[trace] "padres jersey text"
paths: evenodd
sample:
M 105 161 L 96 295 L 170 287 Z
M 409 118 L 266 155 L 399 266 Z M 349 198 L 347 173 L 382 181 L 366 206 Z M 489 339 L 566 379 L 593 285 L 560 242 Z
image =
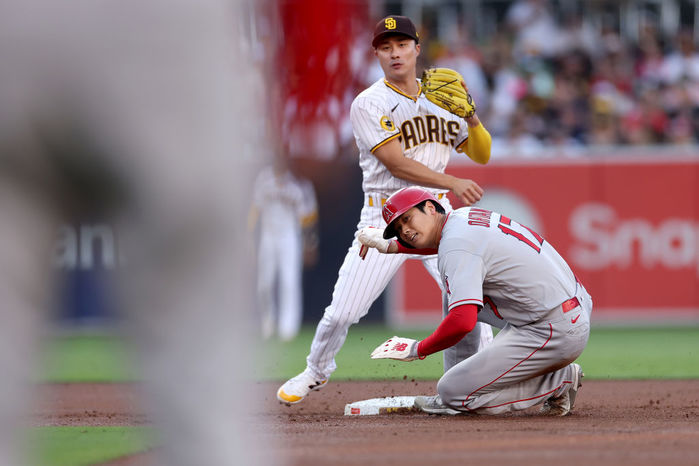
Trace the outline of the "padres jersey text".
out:
M 389 195 L 402 188 L 412 186 L 410 182 L 394 177 L 388 170 L 373 154 L 375 150 L 393 139 L 397 139 L 401 142 L 405 156 L 423 164 L 434 171 L 443 173 L 448 163 L 452 150 L 462 144 L 468 138 L 468 126 L 465 121 L 432 103 L 421 94 L 415 99 L 404 93 L 381 78 L 370 87 L 361 93 L 353 102 L 350 115 L 359 152 L 359 161 L 363 174 L 363 190 L 367 193 L 380 193 Z M 434 193 L 443 193 L 447 190 L 427 188 Z

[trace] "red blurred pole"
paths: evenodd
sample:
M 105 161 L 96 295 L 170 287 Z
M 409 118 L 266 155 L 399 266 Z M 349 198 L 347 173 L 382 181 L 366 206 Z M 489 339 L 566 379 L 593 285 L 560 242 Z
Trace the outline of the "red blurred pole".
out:
M 368 29 L 368 19 L 364 21 L 367 9 L 365 0 L 279 0 L 278 5 L 279 18 L 282 26 L 276 57 L 278 69 L 277 81 L 281 87 L 279 94 L 284 108 L 290 101 L 295 110 L 291 112 L 287 109 L 283 126 L 309 126 L 329 123 L 335 127 L 334 116 L 328 112 L 330 100 L 342 101 L 342 97 L 354 81 L 350 64 L 350 52 L 356 38 L 357 23 Z M 348 113 L 349 108 L 340 110 Z M 307 146 L 312 148 L 312 140 Z
M 283 41 L 279 50 L 282 61 L 287 72 L 286 91 L 296 95 L 305 103 L 317 103 L 333 92 L 333 88 L 341 88 L 350 83 L 348 60 L 349 54 L 348 48 L 352 41 L 351 18 L 357 3 L 344 0 L 282 0 L 280 10 L 283 27 Z M 333 59 L 336 53 L 338 59 Z

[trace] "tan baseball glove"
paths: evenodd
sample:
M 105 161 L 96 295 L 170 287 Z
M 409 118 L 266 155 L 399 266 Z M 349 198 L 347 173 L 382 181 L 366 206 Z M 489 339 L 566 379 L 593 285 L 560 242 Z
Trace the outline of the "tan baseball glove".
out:
M 475 104 L 469 93 L 462 76 L 456 71 L 446 68 L 430 68 L 423 72 L 421 80 L 421 88 L 427 99 L 444 109 L 462 118 L 468 118 L 474 115 L 476 108 Z

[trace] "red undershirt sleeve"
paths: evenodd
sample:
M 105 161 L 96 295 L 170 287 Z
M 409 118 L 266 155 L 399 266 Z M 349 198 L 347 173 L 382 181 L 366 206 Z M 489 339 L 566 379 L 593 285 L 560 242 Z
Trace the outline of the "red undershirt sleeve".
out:
M 409 248 L 404 246 L 399 242 L 395 241 L 398 247 L 398 253 L 410 254 L 427 255 L 433 255 L 438 253 L 437 249 L 428 248 L 420 249 Z
M 478 306 L 474 304 L 465 304 L 453 308 L 433 333 L 418 344 L 418 355 L 421 359 L 428 355 L 441 351 L 454 345 L 460 341 L 466 334 L 473 330 L 477 321 Z

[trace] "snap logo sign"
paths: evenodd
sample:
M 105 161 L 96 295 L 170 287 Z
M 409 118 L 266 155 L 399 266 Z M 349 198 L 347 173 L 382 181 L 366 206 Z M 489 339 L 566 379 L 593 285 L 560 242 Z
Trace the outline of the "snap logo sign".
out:
M 602 203 L 585 203 L 580 205 L 572 212 L 569 222 L 569 229 L 574 241 L 570 249 L 570 258 L 577 267 L 592 270 L 598 270 L 613 266 L 624 269 L 636 266 L 648 269 L 660 266 L 672 269 L 693 268 L 699 277 L 699 223 L 687 218 L 669 217 L 655 224 L 644 218 L 623 217 L 611 205 Z

